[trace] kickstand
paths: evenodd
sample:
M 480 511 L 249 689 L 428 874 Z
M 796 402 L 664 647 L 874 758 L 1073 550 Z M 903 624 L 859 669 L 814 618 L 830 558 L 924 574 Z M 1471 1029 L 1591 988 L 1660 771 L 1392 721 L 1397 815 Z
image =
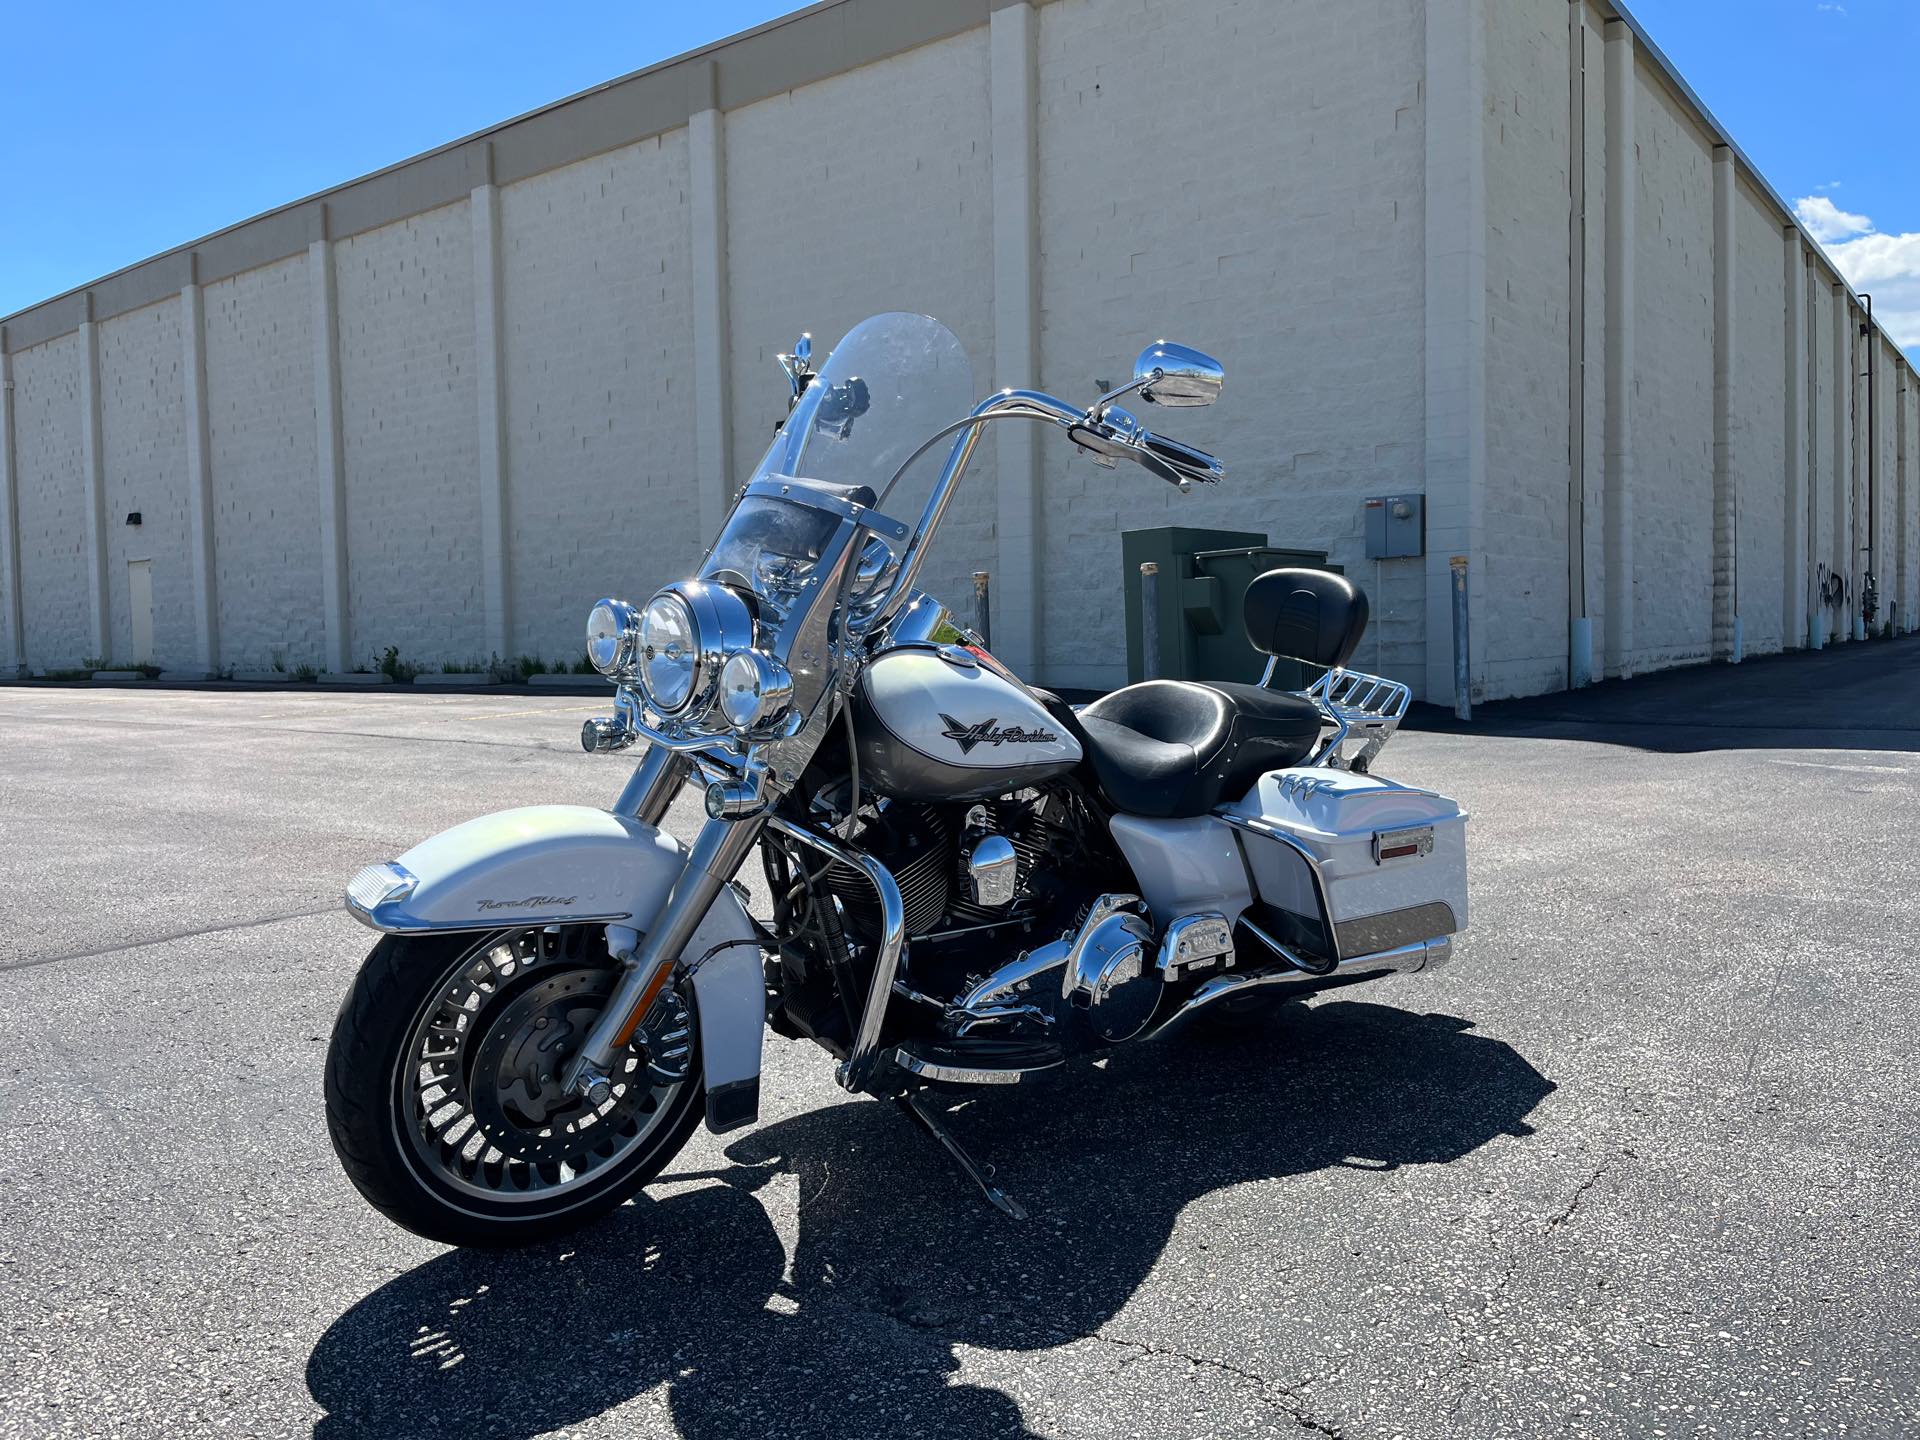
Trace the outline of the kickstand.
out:
M 1013 1218 L 1023 1220 L 1028 1218 L 1028 1212 L 1019 1202 L 992 1182 L 992 1166 L 982 1167 L 976 1163 L 917 1093 L 899 1097 L 898 1102 L 906 1113 L 939 1142 L 994 1207 Z

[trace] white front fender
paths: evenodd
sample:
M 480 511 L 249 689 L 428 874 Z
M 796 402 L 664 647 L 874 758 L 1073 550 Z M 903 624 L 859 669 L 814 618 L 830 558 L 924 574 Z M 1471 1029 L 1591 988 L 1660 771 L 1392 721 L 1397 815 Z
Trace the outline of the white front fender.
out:
M 479 817 L 429 838 L 395 860 L 364 868 L 346 888 L 347 910 L 375 930 L 403 934 L 490 930 L 564 924 L 618 923 L 645 933 L 685 866 L 685 849 L 671 835 L 636 820 L 588 806 L 533 806 Z M 757 935 L 734 887 L 723 885 L 681 958 L 690 966 L 699 1026 L 709 1128 L 719 1132 L 751 1123 L 756 1117 L 766 996 Z

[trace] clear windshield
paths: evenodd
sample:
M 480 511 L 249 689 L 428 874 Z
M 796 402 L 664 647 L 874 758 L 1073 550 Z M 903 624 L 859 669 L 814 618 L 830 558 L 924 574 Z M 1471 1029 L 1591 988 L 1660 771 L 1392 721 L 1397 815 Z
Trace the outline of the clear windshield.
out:
M 938 430 L 965 416 L 975 400 L 971 367 L 959 340 L 940 322 L 924 315 L 895 312 L 871 317 L 843 337 L 767 450 L 750 480 L 796 481 L 790 500 L 748 495 L 734 508 L 701 573 L 746 584 L 769 598 L 794 591 L 823 553 L 841 521 L 837 513 L 808 502 L 816 495 L 840 496 L 871 506 L 906 460 Z M 940 463 L 945 449 L 937 446 L 915 466 Z
M 844 486 L 866 486 L 879 493 L 905 460 L 938 429 L 963 417 L 975 401 L 971 368 L 961 343 L 946 326 L 928 316 L 896 312 L 874 316 L 852 329 L 840 342 L 765 455 L 753 478 L 794 477 Z

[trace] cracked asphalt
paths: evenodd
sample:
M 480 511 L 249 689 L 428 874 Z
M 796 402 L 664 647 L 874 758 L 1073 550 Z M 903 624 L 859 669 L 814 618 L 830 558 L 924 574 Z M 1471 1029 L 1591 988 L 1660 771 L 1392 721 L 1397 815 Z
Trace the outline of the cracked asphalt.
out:
M 1472 926 L 1447 970 L 1334 992 L 1258 1031 L 1190 1034 L 955 1109 L 949 1123 L 1033 1212 L 1023 1224 L 989 1210 L 894 1107 L 842 1096 L 821 1054 L 770 1036 L 761 1125 L 693 1142 L 650 1195 L 566 1243 L 509 1255 L 452 1252 L 397 1231 L 361 1203 L 337 1169 L 321 1121 L 320 1062 L 335 1007 L 371 937 L 336 909 L 348 874 L 474 812 L 540 801 L 608 802 L 628 762 L 581 755 L 574 736 L 593 700 L 549 695 L 0 687 L 0 1436 L 641 1436 L 1890 1436 L 1920 1433 L 1920 1130 L 1913 1081 L 1920 1013 L 1920 645 L 1910 640 L 1598 687 L 1401 734 L 1380 768 L 1460 796 L 1472 811 Z

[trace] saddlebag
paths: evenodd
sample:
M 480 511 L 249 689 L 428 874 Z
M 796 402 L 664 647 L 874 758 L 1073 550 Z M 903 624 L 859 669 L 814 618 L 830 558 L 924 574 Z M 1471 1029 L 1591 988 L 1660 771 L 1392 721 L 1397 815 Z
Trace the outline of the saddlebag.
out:
M 1452 799 L 1374 776 L 1321 767 L 1298 767 L 1265 773 L 1244 799 L 1229 807 L 1258 895 L 1254 910 L 1285 932 L 1276 937 L 1330 959 L 1349 960 L 1464 930 L 1467 920 L 1465 813 Z

